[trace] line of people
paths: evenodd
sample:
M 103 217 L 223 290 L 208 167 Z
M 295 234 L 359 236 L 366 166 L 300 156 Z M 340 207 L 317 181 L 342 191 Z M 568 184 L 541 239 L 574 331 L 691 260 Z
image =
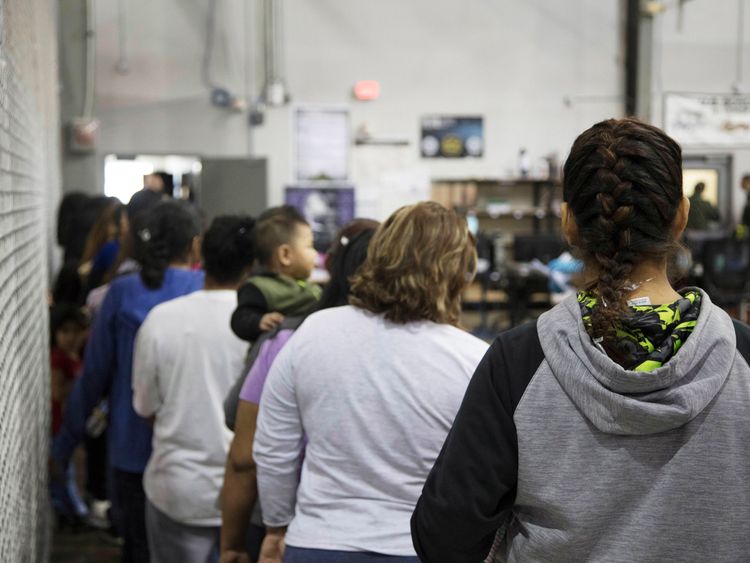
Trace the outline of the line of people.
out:
M 375 221 L 357 220 L 344 228 L 326 259 L 331 278 L 324 291 L 308 282 L 315 260 L 311 229 L 297 211 L 286 206 L 269 210 L 254 221 L 247 217 L 218 217 L 201 237 L 200 218 L 188 204 L 162 201 L 149 210 L 131 233 L 139 272 L 120 276 L 107 286 L 87 343 L 82 374 L 68 395 L 64 419 L 53 440 L 52 463 L 60 475 L 69 468 L 73 449 L 85 439 L 89 415 L 105 397 L 109 402 L 109 473 L 111 494 L 126 561 L 209 561 L 219 558 L 220 536 L 226 558 L 248 551 L 257 558 L 265 531 L 256 496 L 254 437 L 261 394 L 274 359 L 294 333 L 322 346 L 320 351 L 358 349 L 358 365 L 330 368 L 329 378 L 367 369 L 375 382 L 383 347 L 411 356 L 405 366 L 396 354 L 393 372 L 405 385 L 415 369 L 428 365 L 444 375 L 431 400 L 395 407 L 392 427 L 382 436 L 391 441 L 422 422 L 423 452 L 415 459 L 411 448 L 404 448 L 392 461 L 412 466 L 408 495 L 414 504 L 424 477 L 442 442 L 472 371 L 486 349 L 485 343 L 456 328 L 460 311 L 460 294 L 472 275 L 476 260 L 473 240 L 460 216 L 431 202 L 401 209 L 376 232 Z M 396 552 L 411 554 L 407 522 L 411 512 L 395 472 L 389 498 L 370 517 L 396 518 L 392 528 L 401 530 Z M 368 424 L 362 428 L 341 426 L 342 438 L 378 430 L 372 415 L 392 406 L 395 380 L 360 398 L 367 410 L 350 414 Z M 309 464 L 319 455 L 317 435 L 307 431 L 305 453 Z M 312 351 L 308 366 L 317 372 L 324 355 Z M 377 552 L 384 534 L 379 531 L 367 545 Z M 321 381 L 311 389 L 333 388 L 346 382 Z M 312 408 L 327 426 L 330 408 Z M 337 517 L 342 523 L 359 510 L 354 505 Z M 300 466 L 277 466 L 272 471 L 297 472 Z M 357 452 L 363 464 L 375 446 Z M 358 337 L 359 342 L 336 342 L 336 336 Z M 234 440 L 224 418 L 236 420 Z M 349 282 L 363 263 L 369 265 L 355 281 Z M 275 531 L 267 536 L 266 546 L 280 535 Z M 328 309 L 343 317 L 328 319 Z M 363 301 L 357 306 L 346 305 L 350 299 Z M 416 407 L 420 414 L 402 418 Z M 297 486 L 286 484 L 285 496 Z M 374 340 L 380 333 L 389 343 Z
M 460 328 L 461 296 L 477 268 L 476 245 L 464 218 L 431 201 L 400 208 L 381 224 L 359 219 L 342 229 L 326 260 L 331 280 L 323 290 L 309 281 L 315 258 L 310 227 L 292 207 L 272 208 L 259 217 L 218 217 L 204 233 L 196 209 L 178 202 L 157 203 L 132 232 L 139 272 L 118 277 L 109 285 L 91 330 L 80 378 L 74 383 L 52 450 L 53 467 L 61 484 L 74 448 L 85 436 L 87 418 L 105 396 L 109 398 L 109 459 L 112 495 L 127 562 L 441 562 L 590 560 L 595 561 L 742 560 L 750 550 L 744 524 L 750 512 L 745 492 L 750 470 L 745 446 L 750 430 L 744 411 L 750 399 L 750 327 L 731 320 L 700 288 L 673 289 L 668 264 L 688 221 L 690 201 L 683 196 L 680 147 L 660 130 L 632 119 L 600 122 L 577 138 L 565 166 L 562 231 L 586 264 L 577 292 L 537 320 L 498 336 L 491 347 Z

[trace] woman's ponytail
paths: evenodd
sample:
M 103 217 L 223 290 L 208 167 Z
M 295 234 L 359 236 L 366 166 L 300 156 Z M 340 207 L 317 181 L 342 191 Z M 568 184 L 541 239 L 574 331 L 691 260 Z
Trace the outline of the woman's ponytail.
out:
M 141 279 L 148 289 L 158 289 L 163 284 L 165 273 L 170 263 L 187 259 L 193 239 L 201 233 L 200 220 L 196 211 L 189 203 L 176 201 L 164 201 L 150 210 L 136 229 L 134 236 L 138 251 L 137 256 L 141 265 Z

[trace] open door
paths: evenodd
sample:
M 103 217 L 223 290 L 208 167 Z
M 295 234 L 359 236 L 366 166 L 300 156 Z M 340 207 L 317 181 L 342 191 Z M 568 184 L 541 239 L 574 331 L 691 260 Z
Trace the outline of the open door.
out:
M 267 180 L 266 159 L 234 158 L 202 158 L 202 164 L 200 188 L 197 201 L 206 214 L 208 222 L 218 215 L 244 213 L 256 217 L 267 208 Z
M 701 182 L 706 185 L 705 199 L 718 208 L 723 222 L 727 224 L 732 224 L 732 156 L 727 154 L 709 154 L 705 155 L 683 155 L 683 188 L 686 196 L 691 196 L 696 183 Z

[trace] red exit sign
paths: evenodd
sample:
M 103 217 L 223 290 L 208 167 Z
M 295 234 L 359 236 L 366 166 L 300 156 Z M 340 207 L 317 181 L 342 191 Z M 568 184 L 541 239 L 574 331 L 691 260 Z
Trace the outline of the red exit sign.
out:
M 354 96 L 357 100 L 364 101 L 370 101 L 378 99 L 380 95 L 380 85 L 378 81 L 374 80 L 361 80 L 356 83 L 354 87 Z

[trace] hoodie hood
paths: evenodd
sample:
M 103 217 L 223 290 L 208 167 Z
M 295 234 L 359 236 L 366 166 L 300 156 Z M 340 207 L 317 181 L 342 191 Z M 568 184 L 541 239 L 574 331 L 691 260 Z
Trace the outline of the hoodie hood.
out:
M 713 305 L 705 292 L 695 289 L 701 293 L 701 306 L 695 328 L 674 356 L 662 366 L 649 372 L 628 371 L 606 356 L 592 341 L 584 326 L 577 297 L 573 295 L 551 310 L 541 315 L 538 321 L 538 334 L 545 357 L 555 377 L 567 395 L 589 421 L 600 431 L 611 434 L 630 435 L 646 435 L 668 431 L 683 426 L 706 408 L 724 384 L 734 361 L 736 352 L 736 337 L 731 319 L 725 312 Z

